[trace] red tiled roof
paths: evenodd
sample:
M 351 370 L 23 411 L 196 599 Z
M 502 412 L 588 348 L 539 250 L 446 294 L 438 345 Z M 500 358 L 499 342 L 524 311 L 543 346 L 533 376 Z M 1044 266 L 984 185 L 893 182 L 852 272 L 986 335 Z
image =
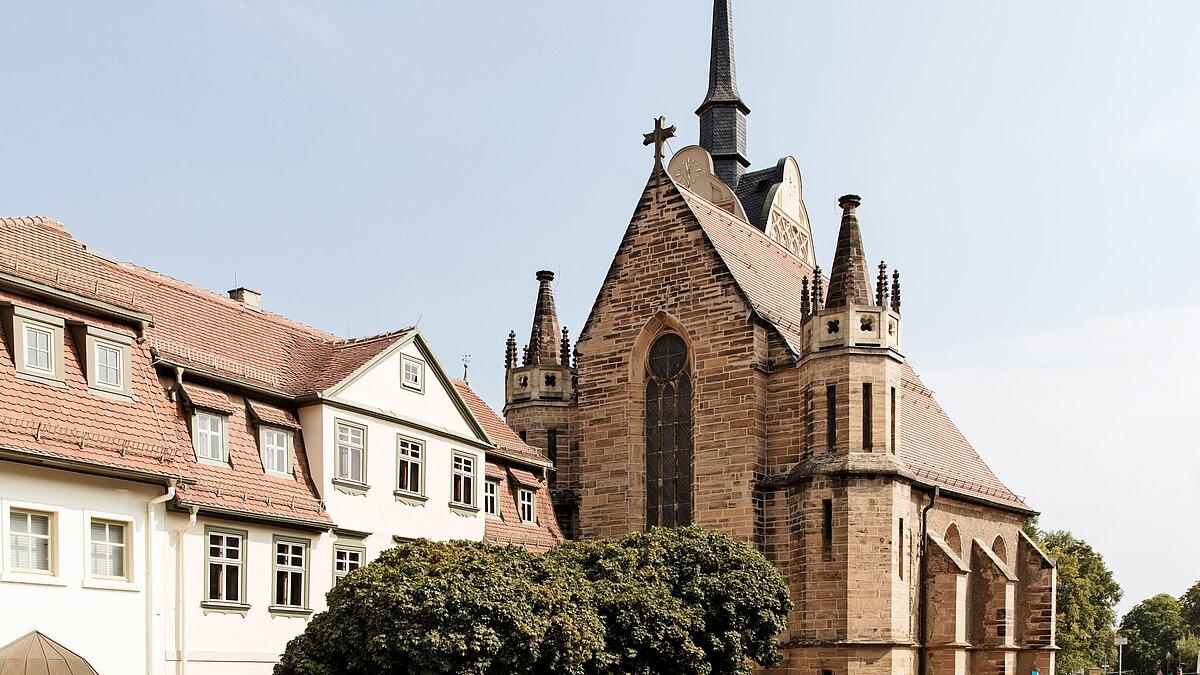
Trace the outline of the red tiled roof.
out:
M 508 472 L 514 483 L 526 487 L 538 489 L 542 486 L 541 479 L 527 471 L 509 466 Z
M 233 405 L 226 394 L 220 391 L 190 383 L 179 386 L 181 391 L 188 402 L 194 407 L 227 413 L 233 411 Z
M 804 278 L 812 278 L 813 270 L 761 231 L 680 186 L 676 186 L 719 256 L 757 314 L 772 324 L 797 353 L 802 342 L 802 284 Z M 899 454 L 919 477 L 942 487 L 983 498 L 999 504 L 1024 509 L 1028 508 L 1022 500 L 1003 485 L 932 397 L 911 367 L 906 364 Z
M 531 485 L 520 483 L 523 487 L 532 487 L 538 490 L 536 500 L 537 523 L 524 523 L 520 520 L 516 498 L 517 481 L 509 477 L 509 472 L 525 474 L 532 479 L 531 474 L 509 466 L 504 466 L 488 461 L 487 466 L 487 477 L 501 481 L 498 496 L 500 516 L 486 516 L 484 540 L 490 544 L 519 546 L 535 551 L 544 551 L 564 541 L 556 520 L 548 491 L 541 488 L 545 485 L 536 481 Z
M 468 383 L 460 379 L 454 379 L 453 383 L 470 410 L 492 442 L 504 453 L 517 459 L 525 460 L 538 465 L 548 465 L 548 461 L 539 450 L 525 443 L 512 428 L 508 426 L 500 416 L 470 388 Z
M 248 399 L 246 403 L 251 415 L 251 418 L 263 423 L 291 429 L 298 429 L 302 427 L 292 411 Z

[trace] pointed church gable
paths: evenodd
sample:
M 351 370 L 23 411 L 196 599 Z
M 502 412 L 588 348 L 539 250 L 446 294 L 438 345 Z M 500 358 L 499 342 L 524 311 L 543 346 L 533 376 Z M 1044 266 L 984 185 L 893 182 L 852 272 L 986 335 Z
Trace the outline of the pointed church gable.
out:
M 351 375 L 326 391 L 326 397 L 369 408 L 376 409 L 435 428 L 487 443 L 487 437 L 419 333 L 414 331 L 381 352 Z M 416 382 L 406 378 L 406 371 L 419 374 Z

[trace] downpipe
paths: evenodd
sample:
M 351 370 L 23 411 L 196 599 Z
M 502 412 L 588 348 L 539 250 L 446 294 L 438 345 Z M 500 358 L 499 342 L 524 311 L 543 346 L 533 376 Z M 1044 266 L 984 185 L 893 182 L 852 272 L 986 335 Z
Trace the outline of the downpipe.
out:
M 929 502 L 921 511 L 920 576 L 919 601 L 918 617 L 919 649 L 918 674 L 927 675 L 927 620 L 928 588 L 928 548 L 927 525 L 928 514 L 935 506 L 940 495 L 940 487 L 934 485 Z
M 189 522 L 177 531 L 176 550 L 176 591 L 175 628 L 175 646 L 177 655 L 176 668 L 177 675 L 183 675 L 186 671 L 187 659 L 185 623 L 186 619 L 185 614 L 186 607 L 185 596 L 185 573 L 184 566 L 185 562 L 184 547 L 186 534 L 196 525 L 198 506 L 189 506 Z
M 155 507 L 172 499 L 176 496 L 176 483 L 175 479 L 169 479 L 167 493 L 149 500 L 146 506 L 146 517 L 144 525 L 145 535 L 146 578 L 145 623 L 146 644 L 145 649 L 146 671 L 147 675 L 152 675 L 154 671 L 154 649 L 155 621 L 154 617 L 155 569 L 155 548 L 153 542 L 153 534 L 155 527 L 155 519 L 154 515 Z

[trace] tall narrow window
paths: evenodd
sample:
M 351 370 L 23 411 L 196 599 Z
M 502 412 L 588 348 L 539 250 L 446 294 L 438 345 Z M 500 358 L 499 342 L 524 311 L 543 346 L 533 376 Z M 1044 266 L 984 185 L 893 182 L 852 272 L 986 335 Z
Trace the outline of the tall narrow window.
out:
M 498 496 L 500 484 L 497 480 L 487 480 L 485 483 L 483 508 L 486 515 L 499 516 L 498 501 Z
M 127 579 L 127 559 L 126 524 L 93 519 L 90 524 L 90 538 L 91 574 L 94 578 Z
M 895 387 L 891 387 L 890 390 L 890 447 L 892 455 L 897 453 L 897 391 Z
M 869 452 L 873 451 L 872 408 L 873 400 L 871 383 L 862 383 L 862 428 L 863 438 L 862 442 L 864 451 Z
M 207 586 L 206 601 L 236 604 L 243 603 L 244 578 L 243 573 L 244 549 L 245 533 L 212 530 L 207 532 Z
M 555 487 L 557 470 L 557 451 L 558 431 L 555 427 L 547 430 L 547 457 L 553 466 L 549 472 L 548 483 L 551 488 Z
M 677 334 L 663 334 L 651 346 L 646 369 L 645 418 L 646 476 L 646 526 L 686 526 L 692 522 L 693 439 L 692 434 L 692 385 L 686 342 Z
M 400 437 L 398 441 L 398 466 L 397 489 L 412 494 L 422 494 L 422 470 L 424 458 L 424 448 L 422 443 Z
M 897 564 L 899 579 L 904 579 L 905 549 L 905 540 L 904 519 L 900 517 L 899 522 L 897 536 L 897 551 L 898 559 Z
M 26 324 L 25 329 L 25 364 L 26 368 L 47 372 L 54 372 L 52 346 L 53 332 Z
M 11 509 L 9 523 L 9 566 L 13 571 L 43 573 L 53 573 L 53 555 L 52 514 Z
M 826 561 L 832 560 L 833 556 L 833 511 L 831 499 L 824 499 L 822 502 L 822 550 L 823 556 Z
M 519 501 L 519 508 L 521 521 L 527 523 L 536 523 L 536 508 L 535 495 L 532 490 L 524 489 L 520 489 L 518 493 Z
M 836 418 L 837 414 L 836 399 L 836 385 L 828 385 L 826 388 L 826 402 L 827 406 L 826 425 L 827 447 L 830 452 L 834 450 L 837 443 L 837 437 Z
M 814 430 L 814 392 L 810 385 L 805 392 L 805 406 L 804 410 L 805 418 L 804 449 L 806 455 L 811 453 L 814 442 L 813 436 Z
M 337 440 L 336 453 L 336 468 L 335 477 L 339 479 L 359 483 L 366 483 L 365 469 L 366 431 L 363 427 L 338 422 L 336 429 Z
M 468 506 L 474 506 L 475 502 L 474 483 L 474 459 L 464 455 L 454 454 L 452 465 L 452 500 L 456 503 Z
M 299 541 L 277 540 L 275 544 L 275 590 L 274 605 L 279 607 L 298 608 L 305 607 L 305 584 L 307 544 Z

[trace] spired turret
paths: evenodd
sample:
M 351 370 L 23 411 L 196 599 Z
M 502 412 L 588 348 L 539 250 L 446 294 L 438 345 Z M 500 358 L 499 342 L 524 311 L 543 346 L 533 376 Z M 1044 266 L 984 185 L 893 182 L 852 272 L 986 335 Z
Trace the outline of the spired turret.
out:
M 826 297 L 823 302 L 820 296 L 822 281 L 819 270 L 813 275 L 813 309 L 807 320 L 804 349 L 806 353 L 841 348 L 882 348 L 900 351 L 899 272 L 895 273 L 890 299 L 885 263 L 881 262 L 875 293 L 871 292 L 863 243 L 856 212 L 862 200 L 856 195 L 845 195 L 838 200 L 843 212 L 840 231 Z
M 506 344 L 505 420 L 528 444 L 541 450 L 550 461 L 557 463 L 560 442 L 566 441 L 569 405 L 574 395 L 575 370 L 571 363 L 572 348 L 568 329 L 560 326 L 555 307 L 552 286 L 555 274 L 547 269 L 535 273 L 539 284 L 528 346 L 524 347 L 521 363 L 517 365 L 515 333 L 511 333 Z

